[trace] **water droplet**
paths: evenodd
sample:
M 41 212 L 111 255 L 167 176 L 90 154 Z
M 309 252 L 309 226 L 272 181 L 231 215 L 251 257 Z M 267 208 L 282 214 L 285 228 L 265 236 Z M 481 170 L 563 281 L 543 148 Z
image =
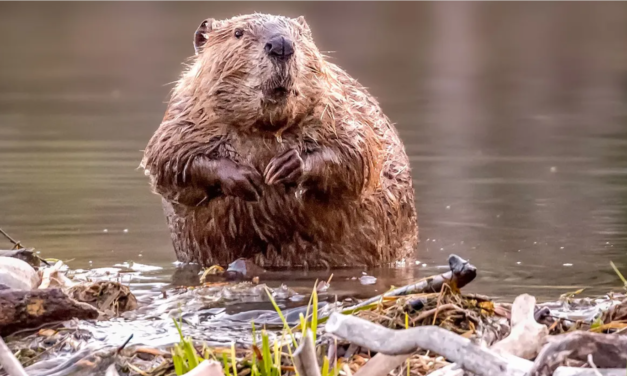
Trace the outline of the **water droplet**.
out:
M 450 204 L 449 206 L 448 204 L 446 207 L 447 210 L 451 208 Z
M 104 229 L 103 232 L 106 233 L 108 232 L 108 229 Z
M 517 265 L 520 265 L 521 264 L 520 260 L 518 263 L 517 261 Z
M 124 233 L 128 233 L 129 230 L 128 229 L 124 229 L 123 231 Z
M 564 264 L 563 265 L 563 266 L 568 267 L 572 266 L 574 265 L 570 263 L 566 263 Z

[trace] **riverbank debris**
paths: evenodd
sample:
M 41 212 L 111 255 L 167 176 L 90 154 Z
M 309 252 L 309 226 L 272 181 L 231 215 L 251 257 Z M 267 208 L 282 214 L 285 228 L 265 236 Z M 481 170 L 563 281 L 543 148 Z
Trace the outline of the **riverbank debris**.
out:
M 179 340 L 158 345 L 150 343 L 135 343 L 121 349 L 96 339 L 90 328 L 79 320 L 44 327 L 7 337 L 7 344 L 29 375 L 45 376 L 44 369 L 55 369 L 54 376 L 86 375 L 155 376 L 191 375 L 214 376 L 461 376 L 468 372 L 478 376 L 599 376 L 624 375 L 627 350 L 627 338 L 620 335 L 626 326 L 627 297 L 618 293 L 596 298 L 579 298 L 574 295 L 556 302 L 538 303 L 532 295 L 522 294 L 512 304 L 498 303 L 486 296 L 462 293 L 462 288 L 475 279 L 478 270 L 466 260 L 451 254 L 447 273 L 426 278 L 357 303 L 352 300 L 336 301 L 326 293 L 327 283 L 314 284 L 307 306 L 285 307 L 295 295 L 285 286 L 275 289 L 249 282 L 229 283 L 209 283 L 191 288 L 177 287 L 151 300 L 128 298 L 132 292 L 105 281 L 80 286 L 89 286 L 69 297 L 90 302 L 89 307 L 101 315 L 107 306 L 117 307 L 112 324 L 126 322 L 162 328 L 166 319 Z M 211 331 L 211 319 L 222 315 L 231 302 L 272 303 L 274 309 L 226 315 L 221 327 L 228 328 L 233 334 L 222 339 L 224 344 L 206 344 L 209 337 L 212 343 L 220 342 Z M 104 291 L 116 292 L 102 299 L 97 299 Z M 126 308 L 134 310 L 127 315 L 120 315 Z M 147 304 L 156 309 L 147 314 Z

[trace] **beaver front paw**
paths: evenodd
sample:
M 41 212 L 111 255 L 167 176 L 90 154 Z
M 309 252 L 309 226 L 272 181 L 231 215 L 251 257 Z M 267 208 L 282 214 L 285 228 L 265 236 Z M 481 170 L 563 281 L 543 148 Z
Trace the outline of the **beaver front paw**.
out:
M 296 150 L 291 149 L 273 158 L 267 166 L 264 173 L 265 180 L 268 185 L 272 185 L 281 183 L 285 184 L 297 182 L 303 174 L 304 168 L 304 164 L 302 159 Z
M 262 193 L 263 178 L 256 169 L 249 166 L 239 165 L 229 161 L 225 161 L 219 165 L 218 174 L 220 182 L 220 187 L 223 194 L 229 196 L 235 196 L 247 201 L 258 201 Z

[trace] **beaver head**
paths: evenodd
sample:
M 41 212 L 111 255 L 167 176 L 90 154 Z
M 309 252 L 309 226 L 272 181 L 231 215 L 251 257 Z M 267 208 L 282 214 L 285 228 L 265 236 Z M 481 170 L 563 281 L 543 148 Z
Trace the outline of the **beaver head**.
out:
M 322 69 L 323 59 L 313 41 L 310 30 L 303 17 L 293 18 L 260 14 L 252 14 L 221 21 L 207 19 L 201 23 L 194 36 L 194 47 L 196 51 L 196 58 L 181 86 L 192 91 L 189 95 L 195 103 L 190 103 L 202 117 L 211 117 L 207 120 L 245 129 L 276 131 L 291 126 L 312 110 L 321 99 L 324 90 L 319 76 Z

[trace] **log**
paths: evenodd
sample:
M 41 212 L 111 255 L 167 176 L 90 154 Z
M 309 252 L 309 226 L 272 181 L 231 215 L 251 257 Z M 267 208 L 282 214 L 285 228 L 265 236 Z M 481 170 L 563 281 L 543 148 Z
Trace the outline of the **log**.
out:
M 371 298 L 351 307 L 344 309 L 343 312 L 350 312 L 378 301 L 382 298 L 422 293 L 436 293 L 441 291 L 443 285 L 447 283 L 458 289 L 462 288 L 473 280 L 477 274 L 476 268 L 467 261 L 454 254 L 449 256 L 448 260 L 450 271 L 446 273 L 426 278 L 419 281 L 413 284 L 401 287 Z
M 426 326 L 407 329 L 402 331 L 389 329 L 360 318 L 333 313 L 326 325 L 326 332 L 373 351 L 387 355 L 410 355 L 418 349 L 430 350 L 458 364 L 464 369 L 480 376 L 525 376 L 527 371 L 532 363 L 521 359 L 516 359 L 503 357 L 492 351 L 473 344 L 470 340 L 447 330 L 436 326 Z
M 474 344 L 468 339 L 442 328 L 434 326 L 417 327 L 403 330 L 393 330 L 357 317 L 333 313 L 326 325 L 326 332 L 348 341 L 355 345 L 367 348 L 378 353 L 371 361 L 383 354 L 377 367 L 371 367 L 370 371 L 376 369 L 377 372 L 368 372 L 362 374 L 374 376 L 384 376 L 385 368 L 401 365 L 404 357 L 408 357 L 414 352 L 419 349 L 429 350 L 454 362 L 462 369 L 470 372 L 477 376 L 534 376 L 532 368 L 535 364 L 530 361 L 507 354 L 501 355 L 493 351 Z M 592 369 L 565 367 L 558 367 L 554 374 L 546 373 L 541 375 L 566 376 L 592 376 L 596 372 L 603 376 L 625 376 L 625 369 Z M 442 370 L 438 375 L 459 375 L 454 364 Z M 600 364 L 608 364 L 603 361 L 608 354 L 593 359 Z M 611 338 L 606 338 L 602 349 L 608 350 L 604 345 L 613 343 Z M 586 332 L 575 332 L 574 334 L 583 334 L 585 338 L 589 338 Z M 610 354 L 616 354 L 617 348 L 609 349 Z M 617 342 L 617 336 L 613 336 L 613 340 Z M 626 337 L 620 341 L 627 341 Z M 379 367 L 383 363 L 385 367 Z M 627 353 L 623 351 L 623 356 Z
M 559 367 L 553 374 L 552 376 L 616 376 L 626 376 L 626 369 L 597 369 L 583 368 L 563 367 Z
M 5 289 L 0 291 L 0 335 L 4 336 L 19 330 L 24 329 L 35 328 L 49 322 L 64 321 L 75 318 L 80 319 L 94 319 L 98 318 L 99 314 L 98 310 L 87 304 L 78 302 L 70 298 L 59 289 L 23 290 Z
M 609 369 L 623 367 L 627 364 L 627 337 L 613 334 L 604 334 L 579 331 L 571 333 L 550 337 L 548 344 L 544 346 L 540 353 L 536 359 L 530 373 L 531 376 L 537 376 L 552 375 L 555 369 L 566 359 L 578 360 L 584 362 L 588 362 L 588 356 L 591 355 L 596 366 Z

